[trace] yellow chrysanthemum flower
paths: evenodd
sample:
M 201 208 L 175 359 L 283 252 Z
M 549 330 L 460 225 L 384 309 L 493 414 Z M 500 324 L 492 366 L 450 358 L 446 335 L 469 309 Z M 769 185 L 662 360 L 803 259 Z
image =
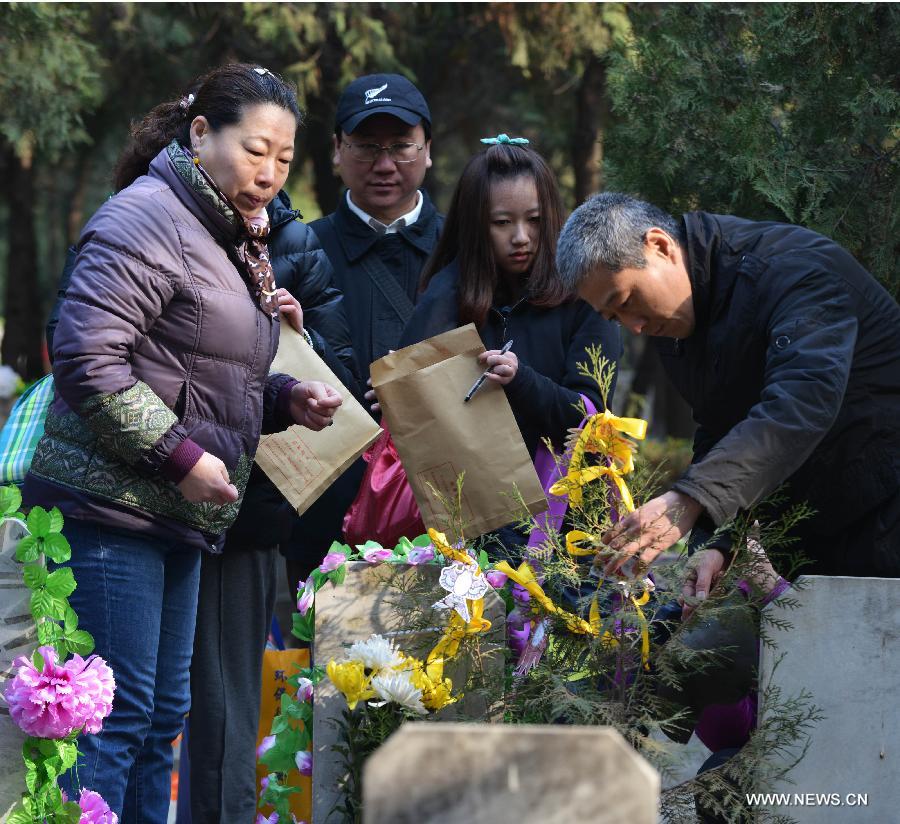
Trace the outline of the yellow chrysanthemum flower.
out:
M 370 684 L 370 678 L 366 677 L 362 661 L 351 661 L 339 663 L 332 660 L 327 664 L 326 671 L 329 678 L 338 690 L 344 695 L 350 709 L 355 709 L 357 703 L 362 700 L 366 700 L 374 697 L 375 693 Z

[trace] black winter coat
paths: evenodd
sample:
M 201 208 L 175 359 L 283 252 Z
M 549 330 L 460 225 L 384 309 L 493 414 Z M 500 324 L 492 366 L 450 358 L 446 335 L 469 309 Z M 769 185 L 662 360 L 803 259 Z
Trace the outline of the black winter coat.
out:
M 880 505 L 896 502 L 900 493 L 900 306 L 846 250 L 827 238 L 801 227 L 695 212 L 684 216 L 689 267 L 697 323 L 695 332 L 686 340 L 655 339 L 667 372 L 692 407 L 697 425 L 693 463 L 674 487 L 702 503 L 709 517 L 695 528 L 694 544 L 741 511 L 749 508 L 787 482 L 785 506 L 807 501 L 818 513 L 799 527 L 803 551 L 820 559 L 824 571 L 849 569 L 840 558 L 826 558 L 832 535 L 862 522 Z M 900 573 L 900 526 L 882 545 L 893 553 L 875 562 L 880 574 Z M 843 546 L 855 552 L 852 538 Z
M 517 375 L 504 389 L 528 450 L 533 457 L 542 438 L 549 437 L 557 448 L 562 446 L 569 428 L 578 426 L 582 416 L 576 407 L 582 394 L 590 398 L 599 411 L 603 406 L 596 382 L 578 373 L 577 363 L 588 363 L 586 347 L 598 343 L 607 357 L 616 364 L 622 353 L 619 325 L 604 319 L 582 300 L 576 299 L 552 308 L 536 306 L 523 299 L 511 306 L 494 305 L 478 331 L 487 349 L 500 349 L 507 340 L 514 339 L 512 350 L 520 360 Z M 455 261 L 434 276 L 421 297 L 400 341 L 400 346 L 404 347 L 458 327 L 458 267 Z
M 349 320 L 354 349 L 362 381 L 368 380 L 370 363 L 397 348 L 400 336 L 409 317 L 402 317 L 374 283 L 365 266 L 366 259 L 379 258 L 394 277 L 411 304 L 415 304 L 418 297 L 420 274 L 437 241 L 444 220 L 423 190 L 424 203 L 416 223 L 389 234 L 378 234 L 349 209 L 344 192 L 335 212 L 310 224 L 332 263 L 336 285 L 343 292 L 345 309 Z

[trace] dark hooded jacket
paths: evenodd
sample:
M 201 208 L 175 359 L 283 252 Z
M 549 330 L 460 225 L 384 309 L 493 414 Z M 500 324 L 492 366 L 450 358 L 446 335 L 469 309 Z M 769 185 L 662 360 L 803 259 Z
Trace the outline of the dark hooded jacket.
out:
M 233 226 L 182 182 L 164 149 L 152 162 L 147 173 L 103 205 L 84 228 L 53 341 L 54 379 L 57 393 L 23 491 L 28 504 L 58 505 L 63 514 L 214 548 L 235 517 L 241 501 L 223 507 L 186 502 L 175 484 L 181 458 L 197 446 L 221 459 L 242 496 L 261 433 L 283 429 L 292 422 L 285 402 L 292 377 L 268 373 L 278 342 L 279 323 L 260 309 L 235 263 Z
M 579 426 L 582 416 L 578 408 L 580 396 L 585 394 L 599 411 L 604 408 L 596 382 L 578 371 L 578 363 L 588 363 L 587 347 L 599 344 L 605 356 L 616 363 L 621 355 L 622 347 L 618 325 L 604 319 L 582 300 L 575 299 L 554 307 L 539 307 L 523 298 L 510 306 L 497 301 L 478 331 L 487 349 L 500 349 L 507 340 L 514 339 L 512 350 L 520 360 L 517 375 L 504 389 L 526 445 L 533 458 L 542 438 L 548 437 L 558 447 L 562 446 L 569 428 Z M 402 348 L 459 326 L 458 301 L 459 268 L 455 260 L 434 276 L 420 299 L 400 341 Z
M 697 424 L 693 463 L 674 487 L 703 504 L 707 514 L 694 531 L 695 544 L 740 512 L 748 509 L 786 483 L 784 502 L 776 511 L 805 502 L 817 512 L 797 527 L 804 552 L 817 560 L 821 572 L 900 574 L 900 526 L 880 544 L 884 551 L 861 566 L 849 558 L 829 557 L 830 551 L 871 555 L 865 536 L 835 542 L 836 535 L 872 520 L 870 514 L 898 499 L 900 491 L 900 306 L 847 251 L 826 237 L 800 227 L 697 212 L 685 215 L 686 245 L 696 318 L 696 330 L 686 341 L 656 340 L 666 371 L 692 407 Z

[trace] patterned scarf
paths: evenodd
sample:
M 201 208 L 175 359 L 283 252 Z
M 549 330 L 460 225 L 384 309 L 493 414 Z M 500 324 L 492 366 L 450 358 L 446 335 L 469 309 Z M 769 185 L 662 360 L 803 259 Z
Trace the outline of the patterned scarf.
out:
M 235 249 L 236 256 L 242 264 L 251 292 L 262 310 L 275 320 L 280 313 L 275 295 L 276 288 L 273 270 L 270 261 L 266 240 L 269 233 L 269 226 L 255 223 L 244 218 L 219 189 L 213 180 L 188 149 L 182 147 L 176 139 L 167 146 L 167 152 L 177 173 L 193 192 L 210 205 L 237 230 Z

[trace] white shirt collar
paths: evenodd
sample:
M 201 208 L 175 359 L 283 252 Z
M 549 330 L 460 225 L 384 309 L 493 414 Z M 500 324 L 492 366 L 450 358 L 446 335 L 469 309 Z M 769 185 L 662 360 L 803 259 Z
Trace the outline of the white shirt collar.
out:
M 346 195 L 347 204 L 350 210 L 375 231 L 380 234 L 388 234 L 395 233 L 401 228 L 414 224 L 420 216 L 424 201 L 421 191 L 417 191 L 417 203 L 411 211 L 398 218 L 387 226 L 361 209 L 353 202 L 348 188 Z

